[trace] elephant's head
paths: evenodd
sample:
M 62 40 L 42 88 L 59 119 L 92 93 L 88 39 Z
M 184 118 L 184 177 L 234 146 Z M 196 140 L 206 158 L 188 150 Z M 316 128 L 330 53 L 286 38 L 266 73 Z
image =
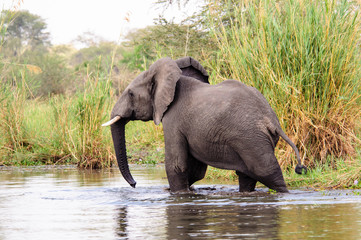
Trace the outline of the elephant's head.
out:
M 166 110 L 173 100 L 177 82 L 182 74 L 188 76 L 193 77 L 208 83 L 208 74 L 200 64 L 195 60 L 189 57 L 186 57 L 175 61 L 170 58 L 160 59 L 150 66 L 148 70 L 143 72 L 132 81 L 122 94 L 113 108 L 111 115 L 111 120 L 102 126 L 111 125 L 111 130 L 115 152 L 119 168 L 125 180 L 134 188 L 136 183 L 130 173 L 126 154 L 125 137 L 125 124 L 131 120 L 139 120 L 146 121 L 153 120 L 156 125 L 160 123 Z

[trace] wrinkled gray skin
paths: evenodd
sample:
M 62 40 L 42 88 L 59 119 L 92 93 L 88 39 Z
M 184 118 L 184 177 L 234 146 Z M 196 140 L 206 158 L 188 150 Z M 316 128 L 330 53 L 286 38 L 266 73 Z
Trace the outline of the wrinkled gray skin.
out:
M 208 165 L 223 169 L 235 170 L 239 178 L 239 192 L 254 191 L 257 180 L 277 192 L 288 192 L 279 164 L 274 154 L 274 150 L 280 136 L 295 150 L 298 161 L 296 172 L 300 174 L 305 167 L 301 165 L 299 154 L 296 147 L 281 129 L 277 116 L 261 93 L 254 88 L 234 80 L 228 80 L 216 85 L 209 85 L 207 72 L 196 60 L 187 57 L 175 61 L 169 58 L 160 59 L 150 66 L 149 70 L 142 73 L 126 88 L 112 110 L 111 117 L 120 116 L 120 120 L 111 125 L 112 136 L 119 167 L 121 172 L 130 185 L 134 187 L 136 183 L 129 172 L 125 146 L 124 125 L 131 120 L 154 121 L 157 125 L 162 121 L 164 130 L 165 148 L 165 161 L 166 171 L 171 191 L 176 192 L 188 191 L 191 185 L 204 177 Z

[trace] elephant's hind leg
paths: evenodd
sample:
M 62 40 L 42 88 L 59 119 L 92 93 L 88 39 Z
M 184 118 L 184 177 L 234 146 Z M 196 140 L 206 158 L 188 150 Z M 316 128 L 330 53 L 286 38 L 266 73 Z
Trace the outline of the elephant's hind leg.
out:
M 282 172 L 277 159 L 274 154 L 273 147 L 265 144 L 262 148 L 255 149 L 250 146 L 248 151 L 240 152 L 240 155 L 247 168 L 248 174 L 251 178 L 260 182 L 269 188 L 274 190 L 278 192 L 288 192 L 286 184 L 284 180 Z M 242 186 L 240 182 L 240 187 L 245 185 L 249 182 L 252 183 L 251 180 L 246 180 Z
M 269 188 L 274 190 L 278 192 L 288 192 L 288 190 L 285 182 L 283 176 L 281 169 L 278 163 L 277 159 L 273 153 L 268 153 L 270 154 L 263 154 L 262 159 L 258 159 L 263 163 L 263 169 L 258 169 L 261 171 L 256 171 L 256 175 L 257 177 L 256 179 L 265 185 Z
M 255 190 L 255 185 L 256 187 L 257 180 L 255 180 L 244 174 L 238 171 L 236 171 L 237 176 L 238 174 L 239 182 L 239 192 L 250 192 Z
M 289 192 L 288 190 L 282 174 L 281 169 L 278 165 L 277 167 L 279 167 L 272 173 L 268 175 L 259 177 L 259 181 L 265 185 L 269 188 L 274 190 L 278 192 L 284 193 L 288 193 Z

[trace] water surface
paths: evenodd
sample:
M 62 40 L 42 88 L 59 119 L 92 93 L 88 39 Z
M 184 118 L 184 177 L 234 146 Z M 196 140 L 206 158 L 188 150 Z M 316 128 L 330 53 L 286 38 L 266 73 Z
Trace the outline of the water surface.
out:
M 361 190 L 321 191 L 291 190 L 291 194 L 268 194 L 266 189 L 260 189 L 254 194 L 237 194 L 237 186 L 220 183 L 203 182 L 196 186 L 195 194 L 181 195 L 171 195 L 167 189 L 168 185 L 163 166 L 131 166 L 132 173 L 137 182 L 137 188 L 133 189 L 123 180 L 117 169 L 97 171 L 85 171 L 70 167 L 0 168 L 0 239 L 107 239 L 314 239 L 361 239 Z

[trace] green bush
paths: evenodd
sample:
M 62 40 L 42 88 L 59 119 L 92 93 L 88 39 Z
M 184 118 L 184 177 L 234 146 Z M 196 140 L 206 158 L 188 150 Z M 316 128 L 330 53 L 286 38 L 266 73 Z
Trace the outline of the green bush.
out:
M 71 81 L 71 77 L 74 75 L 68 67 L 64 59 L 58 55 L 53 54 L 49 53 L 36 53 L 32 52 L 27 54 L 23 57 L 23 62 L 28 63 L 32 66 L 37 68 L 40 70 L 36 71 L 35 69 L 29 69 L 30 73 L 29 74 L 28 83 L 34 97 L 47 97 L 50 95 L 64 94 L 72 87 L 69 87 L 75 84 Z

